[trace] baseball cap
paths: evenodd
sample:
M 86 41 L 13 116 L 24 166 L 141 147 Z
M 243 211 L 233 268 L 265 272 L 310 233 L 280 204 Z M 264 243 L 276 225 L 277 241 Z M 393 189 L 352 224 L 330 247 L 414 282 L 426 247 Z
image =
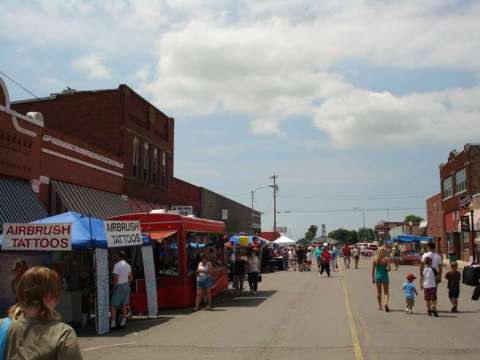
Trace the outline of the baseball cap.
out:
M 407 280 L 415 280 L 416 278 L 412 273 L 408 273 L 406 276 Z

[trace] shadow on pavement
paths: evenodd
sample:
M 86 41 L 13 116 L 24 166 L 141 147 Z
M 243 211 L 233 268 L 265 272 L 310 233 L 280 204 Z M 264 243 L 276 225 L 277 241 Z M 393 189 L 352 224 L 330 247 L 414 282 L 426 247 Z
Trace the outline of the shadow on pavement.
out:
M 256 295 L 251 295 L 245 291 L 241 297 L 235 297 L 235 293 L 234 290 L 230 290 L 225 292 L 214 300 L 214 308 L 235 307 L 255 307 L 259 306 L 274 295 L 278 290 L 258 291 Z
M 131 319 L 127 322 L 127 326 L 124 328 L 119 328 L 112 330 L 107 334 L 101 336 L 102 338 L 111 337 L 123 337 L 135 332 L 139 332 L 156 326 L 167 322 L 175 318 L 174 316 L 167 316 L 161 315 L 154 319 L 143 318 L 139 319 Z M 96 337 L 98 336 L 93 328 L 87 328 L 83 329 L 75 329 L 76 333 L 79 338 L 86 337 Z

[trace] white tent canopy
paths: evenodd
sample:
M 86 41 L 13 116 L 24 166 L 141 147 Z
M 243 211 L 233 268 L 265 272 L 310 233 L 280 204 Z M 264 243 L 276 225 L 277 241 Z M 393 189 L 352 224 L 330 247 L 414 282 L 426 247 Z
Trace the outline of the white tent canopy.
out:
M 282 236 L 275 240 L 274 243 L 280 246 L 291 246 L 296 245 L 296 241 L 289 238 L 283 235 Z

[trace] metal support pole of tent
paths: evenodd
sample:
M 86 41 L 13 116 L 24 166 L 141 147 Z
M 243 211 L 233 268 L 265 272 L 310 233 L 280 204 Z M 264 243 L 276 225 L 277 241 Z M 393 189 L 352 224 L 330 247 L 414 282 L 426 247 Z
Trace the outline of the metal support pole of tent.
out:
M 142 246 L 141 248 L 144 271 L 146 293 L 147 297 L 148 315 L 151 318 L 157 317 L 158 313 L 157 288 L 155 272 L 155 267 L 153 257 L 153 250 L 151 245 L 147 246 Z
M 470 253 L 471 253 L 470 257 L 470 261 L 472 262 L 478 260 L 476 259 L 475 242 L 475 237 L 474 218 L 474 210 L 470 210 L 471 221 L 470 222 L 470 237 L 469 241 L 470 245 Z

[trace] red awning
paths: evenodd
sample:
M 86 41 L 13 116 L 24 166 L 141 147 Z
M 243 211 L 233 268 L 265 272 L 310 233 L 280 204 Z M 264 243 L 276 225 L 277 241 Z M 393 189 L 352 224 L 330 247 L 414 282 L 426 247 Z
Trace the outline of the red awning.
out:
M 175 230 L 164 230 L 162 231 L 153 231 L 149 233 L 151 239 L 157 241 L 161 242 L 164 239 L 178 232 Z

